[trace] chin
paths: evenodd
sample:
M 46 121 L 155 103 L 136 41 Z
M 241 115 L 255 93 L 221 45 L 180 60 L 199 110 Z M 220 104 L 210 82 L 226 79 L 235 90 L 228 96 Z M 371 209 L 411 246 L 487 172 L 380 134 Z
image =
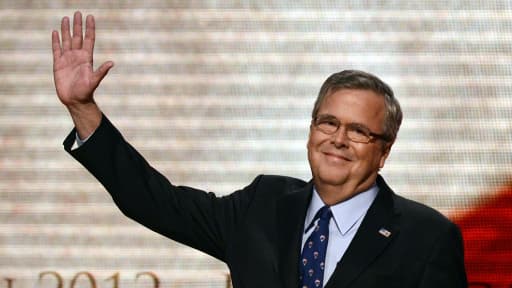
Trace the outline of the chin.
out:
M 318 179 L 320 183 L 330 185 L 336 186 L 337 185 L 341 185 L 347 182 L 348 179 L 350 178 L 347 172 L 341 173 L 332 173 L 334 171 L 329 171 L 330 173 L 319 173 L 316 178 Z

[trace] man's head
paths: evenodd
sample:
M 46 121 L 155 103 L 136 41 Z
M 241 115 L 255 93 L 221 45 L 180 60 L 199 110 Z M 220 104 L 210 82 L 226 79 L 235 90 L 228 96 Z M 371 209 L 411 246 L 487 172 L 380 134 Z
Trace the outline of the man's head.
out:
M 393 96 L 393 92 L 389 86 L 375 76 L 361 71 L 344 71 L 331 75 L 324 83 L 321 88 L 313 110 L 308 145 L 308 157 L 316 187 L 325 202 L 339 202 L 367 189 L 374 183 L 379 169 L 383 167 L 392 145 L 396 138 L 402 119 L 402 114 L 399 103 Z
M 369 90 L 384 97 L 386 113 L 384 124 L 384 135 L 390 139 L 391 144 L 395 140 L 402 121 L 402 113 L 400 105 L 398 101 L 395 97 L 391 87 L 374 75 L 366 72 L 355 70 L 345 70 L 334 74 L 333 74 L 326 79 L 322 86 L 316 99 L 312 113 L 312 120 L 316 117 L 319 109 L 325 98 L 329 95 L 341 89 L 346 89 Z

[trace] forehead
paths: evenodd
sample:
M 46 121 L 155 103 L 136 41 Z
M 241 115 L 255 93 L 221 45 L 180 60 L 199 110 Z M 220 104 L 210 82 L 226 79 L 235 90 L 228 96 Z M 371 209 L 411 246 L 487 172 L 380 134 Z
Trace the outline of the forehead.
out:
M 321 114 L 330 114 L 335 116 L 343 122 L 349 123 L 359 123 L 364 125 L 375 131 L 380 131 L 384 121 L 385 111 L 385 102 L 384 97 L 371 90 L 351 89 L 341 89 L 328 94 L 320 106 L 318 113 Z

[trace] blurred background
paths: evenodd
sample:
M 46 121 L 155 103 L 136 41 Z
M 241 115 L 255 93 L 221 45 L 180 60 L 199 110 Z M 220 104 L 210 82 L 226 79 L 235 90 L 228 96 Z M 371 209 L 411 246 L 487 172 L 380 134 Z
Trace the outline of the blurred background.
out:
M 222 262 L 151 232 L 122 216 L 102 186 L 64 151 L 61 143 L 73 126 L 69 116 L 56 97 L 52 77 L 51 30 L 60 30 L 60 20 L 78 10 L 96 16 L 97 38 L 95 54 L 96 66 L 109 59 L 116 64 L 95 94 L 98 103 L 111 120 L 150 163 L 177 184 L 193 186 L 222 195 L 243 187 L 259 174 L 283 174 L 309 180 L 311 176 L 305 154 L 311 108 L 321 84 L 331 73 L 346 69 L 361 69 L 375 74 L 391 85 L 404 110 L 404 121 L 396 143 L 382 173 L 396 193 L 432 206 L 458 223 L 465 233 L 466 263 L 471 287 L 510 287 L 512 283 L 512 172 L 512 4 L 508 1 L 329 1 L 167 1 L 161 0 L 127 1 L 1 0 L 0 5 L 0 288 L 44 287 L 228 287 L 227 268 Z

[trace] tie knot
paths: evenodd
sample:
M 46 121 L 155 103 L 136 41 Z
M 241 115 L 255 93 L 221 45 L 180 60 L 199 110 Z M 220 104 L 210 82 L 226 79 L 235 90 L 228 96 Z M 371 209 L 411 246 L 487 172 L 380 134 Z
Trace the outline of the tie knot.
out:
M 332 211 L 331 211 L 329 206 L 324 206 L 319 210 L 318 210 L 313 219 L 307 228 L 306 228 L 304 233 L 305 233 L 311 229 L 314 225 L 316 220 L 319 219 L 325 222 L 325 221 L 329 222 L 329 221 L 332 216 Z
M 318 215 L 317 217 L 323 220 L 329 220 L 332 216 L 332 211 L 331 211 L 329 206 L 324 206 L 318 211 L 317 215 Z

